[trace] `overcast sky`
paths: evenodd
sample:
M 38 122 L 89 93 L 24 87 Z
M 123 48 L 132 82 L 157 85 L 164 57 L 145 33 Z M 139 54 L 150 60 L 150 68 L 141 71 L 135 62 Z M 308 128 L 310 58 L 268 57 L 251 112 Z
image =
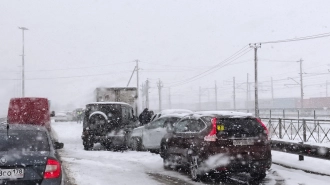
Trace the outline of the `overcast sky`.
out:
M 80 106 L 93 100 L 93 90 L 100 86 L 109 87 L 126 86 L 135 64 L 137 58 L 140 62 L 140 85 L 148 78 L 151 84 L 150 94 L 153 106 L 158 107 L 156 82 L 160 79 L 164 83 L 163 94 L 165 104 L 169 86 L 171 88 L 172 102 L 198 102 L 199 85 L 203 88 L 212 88 L 217 80 L 219 101 L 232 101 L 232 81 L 234 76 L 237 84 L 237 99 L 245 100 L 247 75 L 249 73 L 251 83 L 254 72 L 254 51 L 246 49 L 247 53 L 231 63 L 199 79 L 182 83 L 176 83 L 199 74 L 222 62 L 236 52 L 251 43 L 293 38 L 330 32 L 330 1 L 297 1 L 266 1 L 262 0 L 238 1 L 204 0 L 93 0 L 88 1 L 74 0 L 41 1 L 1 0 L 0 13 L 0 77 L 1 89 L 0 93 L 1 113 L 5 115 L 9 99 L 20 95 L 20 80 L 22 45 L 22 32 L 17 27 L 22 26 L 29 28 L 25 33 L 26 96 L 49 98 L 57 109 L 69 109 Z M 303 58 L 305 97 L 325 96 L 325 84 L 330 75 L 314 75 L 321 73 L 327 73 L 330 68 L 330 37 L 298 42 L 263 45 L 258 51 L 259 63 L 260 98 L 270 98 L 270 77 L 274 79 L 274 97 L 300 97 L 299 85 L 283 85 L 297 83 L 287 78 L 291 77 L 299 82 L 299 59 Z M 130 86 L 136 86 L 136 79 L 134 75 Z M 204 102 L 208 100 L 207 93 L 202 97 Z M 209 95 L 214 96 L 214 90 L 209 89 Z

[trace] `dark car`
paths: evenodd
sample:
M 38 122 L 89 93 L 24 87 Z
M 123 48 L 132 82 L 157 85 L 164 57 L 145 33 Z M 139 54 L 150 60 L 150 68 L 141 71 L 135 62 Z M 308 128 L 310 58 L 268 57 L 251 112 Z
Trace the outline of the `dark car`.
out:
M 44 185 L 60 185 L 62 182 L 62 171 L 61 164 L 56 155 L 55 149 L 59 149 L 63 147 L 63 143 L 55 143 L 53 144 L 49 133 L 45 127 L 32 125 L 13 124 L 7 125 L 0 125 L 0 184 L 4 184 L 33 185 L 37 184 Z
M 137 151 L 144 150 L 148 150 L 156 152 L 159 152 L 161 140 L 165 134 L 167 134 L 172 128 L 173 130 L 173 124 L 180 120 L 183 116 L 188 115 L 184 113 L 180 114 L 179 113 L 177 114 L 169 114 L 162 116 L 159 118 L 151 122 L 146 125 L 136 128 L 132 131 L 130 139 L 130 145 L 132 149 Z
M 139 122 L 137 120 L 134 116 L 133 107 L 126 103 L 118 102 L 94 102 L 86 105 L 85 113 L 83 123 L 83 130 L 82 135 L 83 145 L 85 150 L 89 150 L 93 148 L 94 143 L 100 143 L 108 149 L 122 150 L 127 148 L 129 142 L 128 138 L 131 132 L 135 127 L 139 126 Z
M 206 173 L 215 175 L 216 178 L 222 178 L 226 179 L 227 175 L 231 173 L 248 172 L 253 179 L 260 180 L 266 177 L 266 170 L 270 168 L 271 164 L 271 152 L 270 143 L 268 140 L 268 131 L 265 125 L 258 119 L 246 113 L 230 112 L 205 112 L 195 113 L 182 118 L 179 122 L 175 124 L 173 132 L 164 136 L 161 143 L 161 149 L 160 154 L 164 161 L 164 168 L 184 167 L 189 170 L 192 179 L 196 181 Z

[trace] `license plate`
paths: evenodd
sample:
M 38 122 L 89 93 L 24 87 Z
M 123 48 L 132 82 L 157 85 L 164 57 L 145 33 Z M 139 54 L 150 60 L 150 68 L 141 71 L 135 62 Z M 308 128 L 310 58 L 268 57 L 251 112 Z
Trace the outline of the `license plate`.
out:
M 18 168 L 20 169 L 0 169 L 0 179 L 6 179 L 10 178 L 8 179 L 15 178 L 13 179 L 23 178 L 24 176 L 24 169 L 22 168 Z
M 254 144 L 253 140 L 233 140 L 233 145 L 236 145 L 234 146 L 239 145 L 253 145 Z

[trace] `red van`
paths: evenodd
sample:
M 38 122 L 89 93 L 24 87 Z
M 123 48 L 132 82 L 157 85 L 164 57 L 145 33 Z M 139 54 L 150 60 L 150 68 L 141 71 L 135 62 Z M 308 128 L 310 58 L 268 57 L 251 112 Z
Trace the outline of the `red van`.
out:
M 50 112 L 49 107 L 50 109 L 49 101 L 47 98 L 29 97 L 25 97 L 23 98 L 12 98 L 10 101 L 8 111 L 7 120 L 8 124 L 29 124 L 45 126 L 49 131 L 51 130 L 50 121 L 51 123 L 50 116 Z

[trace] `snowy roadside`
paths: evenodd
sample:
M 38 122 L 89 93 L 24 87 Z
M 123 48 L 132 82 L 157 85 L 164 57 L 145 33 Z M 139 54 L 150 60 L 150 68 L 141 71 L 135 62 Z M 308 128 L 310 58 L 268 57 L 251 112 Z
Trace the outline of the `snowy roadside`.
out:
M 292 154 L 276 151 L 272 151 L 272 158 L 273 162 L 281 165 L 295 168 L 320 174 L 329 175 L 330 177 L 330 170 L 329 172 L 330 165 L 330 161 L 311 157 L 304 157 L 304 161 L 299 161 L 298 159 L 298 155 L 296 154 Z

